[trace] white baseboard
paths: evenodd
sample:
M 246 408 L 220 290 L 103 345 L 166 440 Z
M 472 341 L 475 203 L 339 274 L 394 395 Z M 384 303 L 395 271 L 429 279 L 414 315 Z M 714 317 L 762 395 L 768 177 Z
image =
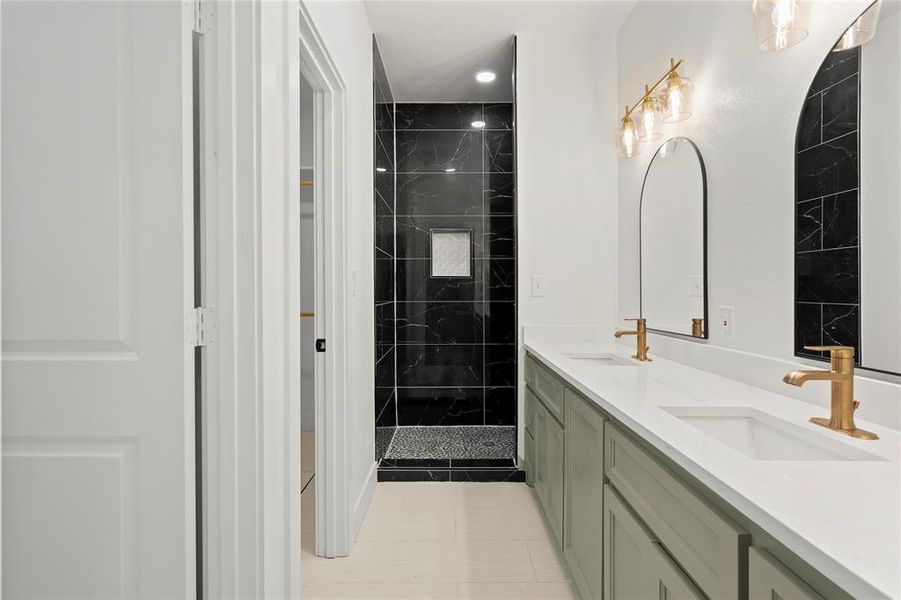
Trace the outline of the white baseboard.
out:
M 377 481 L 377 472 L 378 462 L 373 462 L 365 483 L 358 496 L 354 504 L 352 516 L 353 538 L 355 541 L 359 534 L 373 497 Z

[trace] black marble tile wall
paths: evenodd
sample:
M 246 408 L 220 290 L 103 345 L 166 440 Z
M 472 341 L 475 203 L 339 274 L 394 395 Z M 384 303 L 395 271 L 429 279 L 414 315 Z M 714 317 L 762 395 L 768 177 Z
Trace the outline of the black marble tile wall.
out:
M 421 104 L 399 103 L 395 105 L 396 147 L 394 271 L 396 310 L 394 320 L 396 338 L 397 424 L 401 426 L 515 425 L 517 412 L 516 363 L 516 248 L 513 104 Z M 437 229 L 465 229 L 472 233 L 472 277 L 431 277 L 431 231 Z M 484 128 L 472 125 L 483 121 Z
M 376 460 L 383 459 L 397 426 L 396 359 L 396 346 L 395 317 L 396 304 L 394 260 L 396 256 L 395 239 L 395 176 L 394 103 L 385 69 L 376 40 L 373 35 L 373 100 L 374 122 L 373 150 L 374 190 L 374 255 L 375 377 L 375 384 Z
M 859 163 L 858 148 L 860 80 L 860 48 L 846 51 L 830 52 L 814 79 L 800 117 L 796 143 L 795 278 L 795 352 L 798 356 L 826 360 L 828 355 L 803 349 L 810 345 L 846 345 L 856 347 L 856 364 L 861 362 L 859 339 L 860 311 L 859 225 Z

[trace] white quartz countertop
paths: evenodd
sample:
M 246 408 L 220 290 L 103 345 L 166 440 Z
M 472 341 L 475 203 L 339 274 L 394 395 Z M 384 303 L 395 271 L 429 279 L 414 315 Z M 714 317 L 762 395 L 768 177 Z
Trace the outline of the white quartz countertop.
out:
M 856 440 L 807 423 L 810 416 L 827 416 L 829 410 L 661 358 L 634 366 L 610 366 L 566 356 L 581 353 L 606 353 L 629 357 L 629 348 L 613 343 L 570 343 L 530 340 L 527 334 L 524 345 L 529 352 L 608 413 L 666 455 L 743 514 L 855 598 L 901 598 L 901 435 L 894 430 L 860 421 L 857 426 L 876 432 L 881 438 L 875 441 Z M 812 461 L 754 460 L 709 436 L 662 409 L 667 406 L 749 407 L 874 455 L 883 460 L 861 461 Z M 810 382 L 806 386 L 820 386 L 826 396 L 831 392 L 827 382 Z

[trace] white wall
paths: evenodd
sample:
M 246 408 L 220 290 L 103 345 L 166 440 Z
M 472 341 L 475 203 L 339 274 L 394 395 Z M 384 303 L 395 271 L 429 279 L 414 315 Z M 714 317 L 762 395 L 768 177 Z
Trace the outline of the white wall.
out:
M 616 115 L 615 29 L 628 8 L 621 7 L 622 14 L 608 14 L 606 19 L 598 18 L 597 9 L 587 3 L 537 3 L 524 7 L 517 33 L 518 239 L 519 325 L 609 325 L 616 317 L 617 161 L 610 130 L 612 116 Z M 531 277 L 544 277 L 545 296 L 531 297 Z M 519 379 L 522 383 L 523 360 L 521 355 Z M 517 422 L 523 423 L 522 411 Z
M 697 143 L 706 163 L 708 182 L 709 253 L 709 301 L 713 320 L 719 306 L 734 306 L 734 338 L 725 338 L 714 324 L 711 328 L 710 346 L 746 352 L 743 360 L 753 360 L 752 354 L 797 362 L 793 355 L 794 146 L 799 112 L 806 92 L 822 60 L 843 31 L 869 3 L 865 0 L 841 2 L 817 2 L 813 5 L 809 37 L 802 44 L 779 53 L 758 52 L 750 2 L 639 2 L 618 32 L 618 105 L 635 102 L 645 83 L 652 82 L 667 68 L 670 57 L 687 59 L 683 74 L 695 81 L 694 117 L 666 128 L 667 136 L 685 135 Z M 641 180 L 652 154 L 648 151 L 635 159 L 619 161 L 619 316 L 631 316 L 638 304 L 637 253 L 638 207 Z M 879 409 L 862 397 L 861 416 L 898 427 L 898 407 L 884 406 Z M 754 384 L 773 385 L 781 392 L 819 403 L 829 395 L 811 385 L 802 392 L 768 379 Z M 695 352 L 684 345 L 698 342 L 662 340 L 652 335 L 650 347 L 667 348 L 687 356 Z M 616 112 L 605 116 L 609 128 L 615 124 Z
M 351 279 L 346 287 L 353 294 L 349 306 L 348 338 L 353 346 L 348 349 L 349 380 L 346 388 L 349 420 L 348 441 L 351 460 L 349 489 L 351 502 L 355 511 L 365 511 L 365 492 L 374 475 L 374 349 L 373 276 L 373 113 L 371 29 L 362 2 L 303 1 L 346 86 L 349 173 L 347 194 L 348 202 L 348 272 Z

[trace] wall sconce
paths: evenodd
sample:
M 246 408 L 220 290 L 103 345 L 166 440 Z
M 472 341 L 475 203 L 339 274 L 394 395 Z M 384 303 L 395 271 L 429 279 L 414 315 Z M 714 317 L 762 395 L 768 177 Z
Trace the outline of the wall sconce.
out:
M 877 0 L 846 30 L 839 41 L 833 49 L 836 52 L 850 49 L 864 44 L 872 40 L 876 32 L 882 0 Z
M 808 35 L 808 21 L 809 15 L 808 6 L 798 0 L 754 0 L 752 7 L 755 16 L 758 40 L 760 49 L 764 51 L 774 51 L 782 50 L 802 42 Z
M 639 155 L 641 148 L 641 144 L 658 140 L 663 136 L 662 123 L 673 123 L 691 117 L 691 101 L 692 81 L 680 76 L 677 71 L 684 63 L 683 58 L 678 61 L 671 59 L 669 70 L 652 86 L 646 86 L 642 97 L 632 106 L 626 106 L 624 114 L 614 132 L 614 136 L 619 156 L 625 158 L 629 158 Z M 640 120 L 637 125 L 632 115 L 641 106 Z

